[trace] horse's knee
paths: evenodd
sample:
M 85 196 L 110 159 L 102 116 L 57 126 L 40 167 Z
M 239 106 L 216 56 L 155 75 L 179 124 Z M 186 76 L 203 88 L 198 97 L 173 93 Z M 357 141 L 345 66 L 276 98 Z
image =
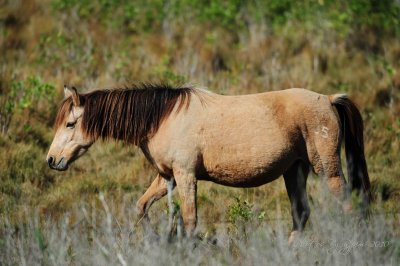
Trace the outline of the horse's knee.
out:
M 330 191 L 335 195 L 340 196 L 344 191 L 345 184 L 343 178 L 340 176 L 335 176 L 333 177 L 328 177 L 327 180 L 328 186 Z
M 314 170 L 322 179 L 326 180 L 327 185 L 330 192 L 336 196 L 343 196 L 344 191 L 346 183 L 342 171 L 342 166 L 341 168 L 340 157 L 336 154 L 329 156 L 323 156 L 314 162 Z

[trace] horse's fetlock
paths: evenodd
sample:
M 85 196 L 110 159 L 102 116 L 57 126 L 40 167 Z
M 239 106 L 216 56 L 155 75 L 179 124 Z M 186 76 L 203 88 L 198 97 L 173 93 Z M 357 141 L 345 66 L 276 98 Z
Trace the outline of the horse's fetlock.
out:
M 311 213 L 311 211 L 309 207 L 307 205 L 303 211 L 302 215 L 306 221 L 308 219 Z

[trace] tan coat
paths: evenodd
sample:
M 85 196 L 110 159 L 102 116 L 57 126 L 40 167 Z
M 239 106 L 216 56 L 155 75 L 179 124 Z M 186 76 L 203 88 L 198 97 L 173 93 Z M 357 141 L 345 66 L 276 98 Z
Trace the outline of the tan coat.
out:
M 66 170 L 69 164 L 87 151 L 96 138 L 115 138 L 139 145 L 148 159 L 157 169 L 159 173 L 153 183 L 137 203 L 139 217 L 144 217 L 151 204 L 171 191 L 176 184 L 181 200 L 181 209 L 187 235 L 193 235 L 197 219 L 196 193 L 198 180 L 205 180 L 229 186 L 242 187 L 259 186 L 272 181 L 283 175 L 292 207 L 293 223 L 293 237 L 304 228 L 310 212 L 307 201 L 306 184 L 310 166 L 318 174 L 326 180 L 331 191 L 340 199 L 346 199 L 345 184 L 341 166 L 340 149 L 342 137 L 345 141 L 350 188 L 360 190 L 368 201 L 370 185 L 364 153 L 362 116 L 353 103 L 344 95 L 328 96 L 302 89 L 294 89 L 239 96 L 224 96 L 201 90 L 189 88 L 173 89 L 167 86 L 157 87 L 151 86 L 144 89 L 124 89 L 92 92 L 80 96 L 75 89 L 66 89 L 66 99 L 59 111 L 56 122 L 57 131 L 47 158 L 50 167 L 57 170 Z

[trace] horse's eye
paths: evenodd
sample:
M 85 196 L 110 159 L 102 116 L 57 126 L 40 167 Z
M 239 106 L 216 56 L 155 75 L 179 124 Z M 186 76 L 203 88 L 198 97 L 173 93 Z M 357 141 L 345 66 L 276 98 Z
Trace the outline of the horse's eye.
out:
M 66 127 L 72 129 L 75 127 L 76 122 L 67 122 Z

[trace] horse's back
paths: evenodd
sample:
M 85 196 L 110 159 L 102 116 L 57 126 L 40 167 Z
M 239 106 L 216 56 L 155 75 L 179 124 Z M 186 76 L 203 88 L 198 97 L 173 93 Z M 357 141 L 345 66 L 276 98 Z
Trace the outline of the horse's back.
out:
M 330 104 L 327 96 L 301 89 L 291 89 L 287 90 L 240 96 L 224 96 L 210 93 L 206 95 L 192 98 L 192 102 L 187 110 L 170 119 L 169 126 L 165 136 L 168 141 L 160 141 L 166 145 L 175 145 L 167 149 L 169 160 L 183 167 L 192 164 L 196 169 L 198 178 L 232 186 L 257 186 L 271 181 L 277 178 L 290 167 L 293 162 L 302 157 L 307 156 L 304 134 L 316 116 L 324 112 L 329 112 Z M 157 153 L 163 153 L 160 149 Z
M 216 96 L 214 103 L 204 108 L 204 116 L 201 116 L 201 132 L 197 135 L 201 136 L 200 147 L 201 147 L 204 170 L 204 178 L 220 183 L 238 186 L 252 186 L 264 184 L 277 178 L 297 159 L 307 157 L 303 131 L 307 128 L 314 115 L 322 111 L 318 105 L 323 105 L 329 110 L 329 99 L 325 96 L 302 89 L 290 89 L 287 90 L 240 96 Z

